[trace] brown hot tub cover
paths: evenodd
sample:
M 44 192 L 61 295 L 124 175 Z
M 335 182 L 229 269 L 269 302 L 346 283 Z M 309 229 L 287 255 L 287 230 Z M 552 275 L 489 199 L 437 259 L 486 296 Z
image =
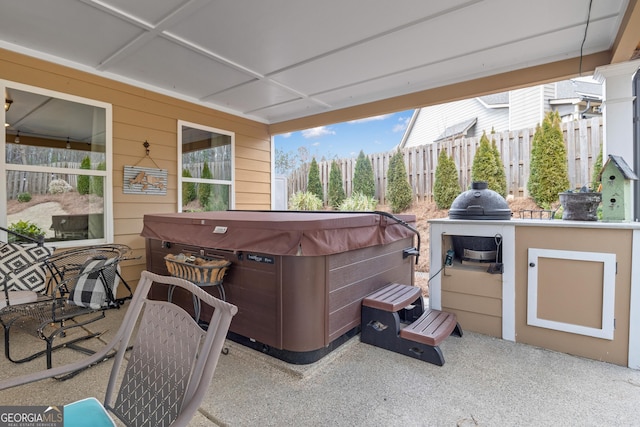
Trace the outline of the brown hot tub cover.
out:
M 393 219 L 376 213 L 337 213 L 262 211 L 216 211 L 208 212 L 159 214 L 149 214 L 144 216 L 144 227 L 140 236 L 150 239 L 191 244 L 197 246 L 230 250 L 238 250 L 258 252 L 276 255 L 292 255 L 319 256 L 340 253 L 377 245 L 384 245 L 404 238 L 413 236 L 413 232 Z M 409 224 L 415 223 L 415 215 L 403 215 L 397 217 Z

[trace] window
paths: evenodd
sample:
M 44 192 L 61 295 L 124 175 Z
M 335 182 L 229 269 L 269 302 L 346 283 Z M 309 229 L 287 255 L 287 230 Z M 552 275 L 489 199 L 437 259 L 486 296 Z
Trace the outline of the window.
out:
M 233 191 L 234 157 L 234 137 L 233 133 L 179 121 L 178 128 L 179 141 L 178 148 L 179 169 L 181 173 L 179 189 L 179 201 L 178 212 L 212 211 L 234 209 Z
M 54 242 L 57 247 L 102 243 L 112 240 L 113 234 L 112 226 L 111 127 L 111 106 L 104 103 L 6 81 L 0 81 L 5 97 L 5 107 L 3 113 L 5 132 L 0 142 L 3 155 L 0 161 L 4 172 L 0 174 L 0 186 L 6 189 L 6 198 L 0 198 L 0 223 L 11 228 L 19 228 L 20 224 L 29 223 L 34 224 L 44 232 L 46 242 Z

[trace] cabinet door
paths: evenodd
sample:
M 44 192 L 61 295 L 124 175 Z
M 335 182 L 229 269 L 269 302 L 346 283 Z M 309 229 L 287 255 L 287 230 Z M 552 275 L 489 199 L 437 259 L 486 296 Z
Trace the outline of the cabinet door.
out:
M 614 319 L 616 254 L 607 253 L 585 252 L 528 248 L 527 324 L 533 326 L 610 340 L 614 339 Z

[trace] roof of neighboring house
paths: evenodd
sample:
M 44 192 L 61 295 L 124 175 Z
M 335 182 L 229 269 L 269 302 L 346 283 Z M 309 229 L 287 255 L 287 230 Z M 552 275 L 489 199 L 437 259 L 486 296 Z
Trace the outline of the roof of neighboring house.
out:
M 577 80 L 564 80 L 556 83 L 556 99 L 563 99 L 582 98 L 584 97 L 602 99 L 602 86 L 600 83 Z
M 502 92 L 500 93 L 492 94 L 479 97 L 478 98 L 482 103 L 486 104 L 488 108 L 504 106 L 509 104 L 509 92 Z
M 446 139 L 458 137 L 466 135 L 470 128 L 471 128 L 475 125 L 477 121 L 477 117 L 455 124 L 446 128 L 444 132 L 437 137 L 434 142 Z

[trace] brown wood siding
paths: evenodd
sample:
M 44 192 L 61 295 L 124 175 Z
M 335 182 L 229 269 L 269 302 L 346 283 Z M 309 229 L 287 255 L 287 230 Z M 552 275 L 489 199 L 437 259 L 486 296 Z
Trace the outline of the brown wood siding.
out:
M 136 280 L 145 264 L 144 240 L 138 236 L 142 228 L 142 216 L 146 213 L 164 213 L 177 211 L 177 138 L 178 119 L 235 133 L 236 165 L 236 209 L 270 209 L 271 155 L 271 141 L 267 125 L 140 88 L 16 53 L 0 49 L 0 79 L 11 81 L 108 103 L 113 106 L 113 164 L 114 238 L 115 242 L 130 244 L 140 259 L 126 263 L 123 274 L 127 280 Z M 154 162 L 161 168 L 168 170 L 168 187 L 166 196 L 123 195 L 123 169 L 125 165 L 134 165 L 140 161 L 140 166 L 155 167 Z M 145 158 L 144 140 L 150 142 L 150 159 Z

